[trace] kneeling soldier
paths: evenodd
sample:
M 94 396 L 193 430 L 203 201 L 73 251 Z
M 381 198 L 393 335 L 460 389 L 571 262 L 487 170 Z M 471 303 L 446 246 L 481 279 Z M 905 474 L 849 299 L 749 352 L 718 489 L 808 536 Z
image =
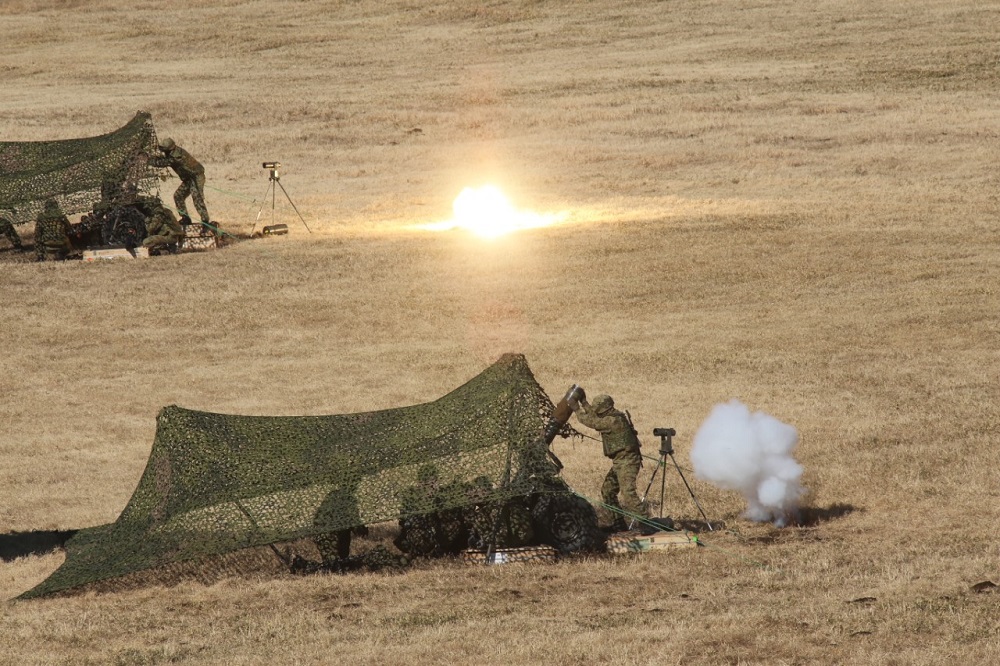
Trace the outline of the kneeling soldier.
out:
M 42 211 L 37 217 L 35 229 L 35 245 L 36 261 L 44 261 L 47 255 L 52 252 L 58 260 L 65 260 L 72 247 L 69 237 L 71 226 L 69 221 L 57 202 L 53 199 L 47 199 Z
M 172 212 L 162 205 L 157 205 L 146 222 L 147 235 L 142 244 L 153 253 L 158 253 L 157 248 L 165 247 L 169 253 L 176 253 L 180 242 L 183 238 L 184 232 L 182 227 Z
M 15 250 L 20 251 L 24 250 L 21 240 L 15 229 L 13 223 L 8 219 L 0 216 L 0 235 L 6 236 Z

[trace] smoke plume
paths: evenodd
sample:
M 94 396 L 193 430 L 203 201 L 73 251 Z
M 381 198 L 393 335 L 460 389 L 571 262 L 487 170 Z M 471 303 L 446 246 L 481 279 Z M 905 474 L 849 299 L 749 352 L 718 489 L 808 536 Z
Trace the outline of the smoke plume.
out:
M 736 399 L 727 403 L 716 405 L 695 435 L 690 457 L 697 476 L 722 489 L 739 491 L 747 501 L 746 518 L 759 522 L 771 521 L 780 527 L 798 518 L 799 502 L 806 490 L 799 482 L 804 469 L 792 456 L 799 439 L 797 429 L 761 412 L 751 413 L 747 407 Z

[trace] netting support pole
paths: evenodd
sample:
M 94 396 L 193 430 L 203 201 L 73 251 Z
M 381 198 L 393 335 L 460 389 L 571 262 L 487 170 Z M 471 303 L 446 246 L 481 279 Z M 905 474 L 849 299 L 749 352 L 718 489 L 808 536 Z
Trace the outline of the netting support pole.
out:
M 495 503 L 496 511 L 491 528 L 491 533 L 485 556 L 485 564 L 489 564 L 496 551 L 496 546 L 498 533 L 500 526 L 503 521 L 504 504 L 500 503 Z M 505 488 L 509 485 L 511 469 L 511 448 L 508 446 L 506 462 L 501 488 Z
M 238 508 L 246 517 L 257 532 L 261 533 L 260 527 L 248 511 L 243 506 L 241 502 L 237 500 L 235 503 Z M 292 572 L 291 562 L 287 559 L 284 556 L 273 543 L 267 544 L 281 562 Z

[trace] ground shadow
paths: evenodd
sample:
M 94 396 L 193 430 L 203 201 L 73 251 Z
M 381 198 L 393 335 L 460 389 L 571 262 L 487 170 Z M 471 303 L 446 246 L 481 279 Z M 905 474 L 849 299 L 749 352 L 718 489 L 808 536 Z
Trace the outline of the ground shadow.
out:
M 714 519 L 706 521 L 678 519 L 674 521 L 674 529 L 695 533 L 707 533 L 720 531 L 726 529 L 726 522 L 721 519 Z
M 828 521 L 840 518 L 859 510 L 857 507 L 849 504 L 840 503 L 836 503 L 826 507 L 806 507 L 801 509 L 799 517 L 794 523 L 795 526 L 806 527 L 812 527 Z
M 76 534 L 77 530 L 46 530 L 42 531 L 14 532 L 0 535 L 0 560 L 11 561 L 20 557 L 45 554 L 53 551 L 62 548 L 71 537 Z

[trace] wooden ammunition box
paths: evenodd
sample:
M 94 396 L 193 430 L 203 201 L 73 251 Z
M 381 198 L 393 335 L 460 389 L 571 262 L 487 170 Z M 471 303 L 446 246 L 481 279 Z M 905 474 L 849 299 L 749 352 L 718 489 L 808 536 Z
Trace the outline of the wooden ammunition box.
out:
M 643 535 L 637 532 L 625 532 L 612 535 L 607 542 L 607 549 L 609 553 L 619 554 L 628 553 L 641 553 L 656 550 L 665 550 L 682 547 L 694 547 L 698 545 L 697 536 L 681 531 L 662 531 L 647 535 Z
M 131 253 L 128 249 L 121 247 L 96 247 L 85 250 L 82 257 L 84 261 L 91 261 L 115 259 L 125 259 L 148 258 L 149 254 L 147 248 L 141 247 L 135 248 Z

